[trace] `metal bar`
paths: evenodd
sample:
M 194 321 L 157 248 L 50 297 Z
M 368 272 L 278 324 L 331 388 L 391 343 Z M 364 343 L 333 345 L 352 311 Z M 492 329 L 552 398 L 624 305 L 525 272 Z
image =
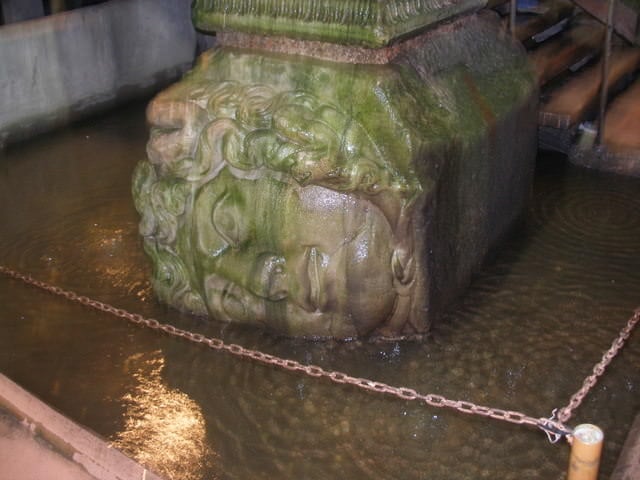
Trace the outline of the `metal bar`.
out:
M 516 35 L 516 22 L 517 4 L 517 0 L 510 0 L 510 10 L 509 25 L 509 29 L 511 34 L 515 39 Z
M 608 4 L 607 25 L 606 23 L 607 29 L 605 37 L 604 54 L 602 65 L 602 78 L 600 90 L 599 120 L 598 125 L 598 129 L 596 141 L 596 145 L 601 145 L 604 136 L 606 107 L 609 87 L 608 82 L 609 67 L 611 52 L 611 48 L 613 28 L 613 18 L 615 7 L 615 0 L 609 0 Z

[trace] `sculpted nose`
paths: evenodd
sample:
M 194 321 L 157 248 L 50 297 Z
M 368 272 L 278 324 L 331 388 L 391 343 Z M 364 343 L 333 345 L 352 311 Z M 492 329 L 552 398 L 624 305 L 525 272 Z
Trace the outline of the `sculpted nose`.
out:
M 251 276 L 250 283 L 253 293 L 263 298 L 273 301 L 282 300 L 288 296 L 288 282 L 286 268 L 286 262 L 284 258 L 270 253 L 259 255 Z

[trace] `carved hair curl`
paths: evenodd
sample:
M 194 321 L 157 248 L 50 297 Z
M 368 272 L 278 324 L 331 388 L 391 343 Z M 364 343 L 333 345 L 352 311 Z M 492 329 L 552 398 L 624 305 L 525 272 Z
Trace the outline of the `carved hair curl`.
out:
M 182 114 L 180 148 L 174 147 L 171 155 L 163 154 L 167 149 L 162 137 L 169 135 L 174 142 L 179 134 L 161 123 L 153 129 L 148 151 L 150 160 L 176 176 L 195 182 L 209 181 L 225 165 L 244 171 L 266 169 L 288 175 L 301 185 L 315 184 L 343 192 L 355 192 L 370 196 L 387 190 L 404 203 L 411 200 L 420 190 L 419 181 L 405 177 L 387 160 L 362 124 L 336 107 L 319 101 L 316 97 L 301 91 L 276 92 L 273 88 L 262 85 L 244 85 L 234 82 L 222 82 L 213 86 L 208 85 L 194 91 L 185 105 L 164 107 L 169 112 Z M 163 111 L 163 105 L 156 105 L 156 110 Z

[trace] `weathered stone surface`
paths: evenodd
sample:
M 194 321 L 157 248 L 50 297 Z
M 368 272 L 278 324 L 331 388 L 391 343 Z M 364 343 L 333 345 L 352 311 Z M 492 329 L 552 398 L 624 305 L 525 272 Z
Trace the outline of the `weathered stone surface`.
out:
M 368 335 L 390 337 L 421 335 L 467 282 L 488 251 L 518 216 L 528 196 L 535 154 L 536 86 L 521 48 L 499 30 L 497 18 L 482 15 L 465 18 L 434 31 L 384 65 L 350 64 L 224 47 L 204 55 L 196 69 L 150 104 L 147 115 L 152 128 L 147 160 L 138 164 L 133 189 L 146 251 L 155 262 L 154 287 L 161 300 L 185 310 L 224 320 L 263 325 L 286 335 L 345 338 Z
M 637 415 L 629 431 L 622 451 L 611 476 L 609 480 L 632 480 L 640 477 L 640 415 Z
M 132 460 L 94 433 L 77 424 L 47 405 L 4 375 L 0 374 L 0 448 L 0 460 L 2 460 L 2 478 L 64 478 L 68 480 L 105 480 L 112 479 L 133 480 L 143 478 L 151 480 L 163 480 L 158 475 Z
M 43 2 L 40 0 L 4 0 L 0 2 L 1 20 L 6 24 L 18 22 L 38 18 L 44 15 L 44 11 Z
M 377 47 L 386 45 L 395 40 L 461 14 L 483 8 L 486 0 L 338 0 L 320 1 L 298 0 L 237 0 L 231 1 L 209 0 L 195 0 L 193 7 L 193 17 L 196 27 L 205 31 L 235 31 L 267 35 L 276 35 L 302 39 Z
M 0 145 L 28 137 L 143 95 L 150 95 L 176 79 L 193 64 L 196 45 L 196 34 L 189 17 L 188 0 L 115 0 L 105 3 L 33 20 L 0 27 L 0 56 L 2 63 L 0 70 Z

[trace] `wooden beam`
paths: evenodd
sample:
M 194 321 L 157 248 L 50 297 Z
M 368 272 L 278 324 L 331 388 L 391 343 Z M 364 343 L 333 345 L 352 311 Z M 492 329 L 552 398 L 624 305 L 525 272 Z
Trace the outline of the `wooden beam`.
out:
M 640 25 L 638 12 L 618 0 L 616 7 L 613 22 L 614 30 L 630 42 L 638 44 L 640 39 L 639 32 Z M 572 0 L 579 6 L 588 13 L 605 24 L 607 17 L 608 2 L 600 0 Z
M 640 78 L 628 89 L 617 97 L 611 104 L 607 112 L 605 119 L 605 125 L 604 144 L 608 150 L 620 153 L 635 153 L 640 155 Z
M 596 53 L 600 50 L 604 36 L 605 28 L 597 22 L 582 22 L 532 51 L 529 56 L 537 75 L 539 85 L 543 85 L 563 72 L 590 53 Z
M 524 41 L 558 23 L 572 14 L 574 10 L 573 4 L 567 0 L 548 0 L 540 3 L 540 7 L 547 10 L 541 14 L 526 14 L 519 17 L 516 24 L 515 36 L 519 41 Z
M 584 119 L 585 115 L 595 107 L 601 83 L 602 61 L 582 71 L 565 84 L 551 92 L 549 97 L 540 108 L 539 115 L 539 125 L 563 129 L 568 129 Z M 609 90 L 625 75 L 631 73 L 640 66 L 640 48 L 623 48 L 613 51 L 611 59 L 608 78 Z

